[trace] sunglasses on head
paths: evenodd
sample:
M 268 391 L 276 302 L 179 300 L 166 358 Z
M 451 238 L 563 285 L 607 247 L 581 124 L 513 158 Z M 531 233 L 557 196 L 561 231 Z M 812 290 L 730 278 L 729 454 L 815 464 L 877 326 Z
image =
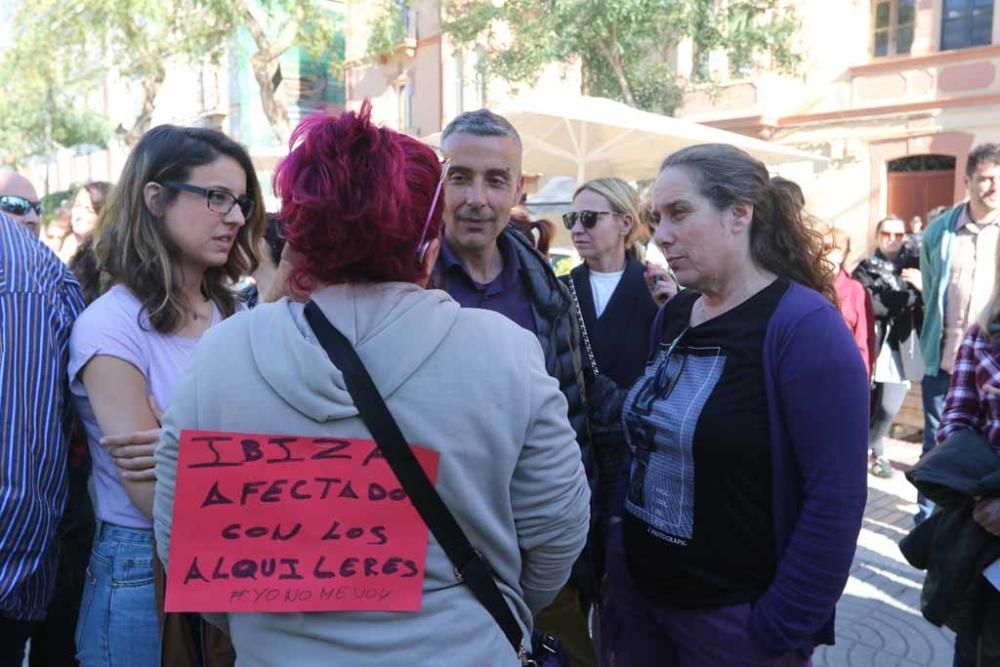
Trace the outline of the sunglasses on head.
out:
M 43 211 L 43 206 L 41 202 L 32 202 L 25 198 L 13 195 L 2 195 L 0 198 L 0 210 L 16 215 L 25 215 L 33 208 L 37 215 L 42 215 Z
M 597 211 L 586 210 L 582 211 L 576 211 L 564 213 L 562 217 L 565 226 L 568 230 L 572 230 L 578 219 L 585 229 L 590 229 L 595 226 L 602 215 L 614 215 L 614 212 L 608 211 Z
M 417 249 L 417 260 L 418 264 L 422 264 L 430 245 L 430 241 L 426 240 L 427 233 L 443 187 L 448 171 L 450 164 L 450 158 L 446 156 L 440 148 L 436 147 L 432 147 L 441 165 L 441 175 L 434 193 L 430 207 L 424 222 L 421 234 L 419 238 Z

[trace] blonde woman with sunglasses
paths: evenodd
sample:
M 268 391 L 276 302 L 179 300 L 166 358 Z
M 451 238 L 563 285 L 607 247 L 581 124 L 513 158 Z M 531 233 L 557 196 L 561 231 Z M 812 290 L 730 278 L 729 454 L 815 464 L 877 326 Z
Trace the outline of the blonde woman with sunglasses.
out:
M 586 366 L 595 374 L 609 379 L 622 390 L 628 389 L 642 373 L 649 353 L 649 333 L 658 308 L 647 282 L 644 263 L 639 259 L 638 238 L 641 217 L 638 193 L 625 181 L 615 178 L 600 178 L 584 183 L 574 193 L 571 212 L 564 214 L 563 222 L 571 234 L 574 246 L 584 261 L 564 279 L 572 296 L 581 334 L 581 344 Z M 604 535 L 612 515 L 614 490 L 620 479 L 625 460 L 625 445 L 618 428 L 603 425 L 598 418 L 591 421 L 594 457 L 598 470 L 594 507 L 597 531 L 597 569 L 602 571 Z
M 621 387 L 629 387 L 643 370 L 648 352 L 648 334 L 657 310 L 643 276 L 645 268 L 637 253 L 637 240 L 640 216 L 638 194 L 627 182 L 616 178 L 603 178 L 590 181 L 579 187 L 573 197 L 573 210 L 562 217 L 571 234 L 574 246 L 584 261 L 569 274 L 583 323 L 598 371 L 614 380 Z

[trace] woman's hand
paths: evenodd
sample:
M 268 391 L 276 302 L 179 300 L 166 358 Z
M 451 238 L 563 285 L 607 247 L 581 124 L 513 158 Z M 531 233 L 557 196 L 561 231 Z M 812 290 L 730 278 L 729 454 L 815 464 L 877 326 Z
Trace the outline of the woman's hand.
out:
M 909 283 L 918 290 L 922 292 L 922 277 L 919 269 L 911 268 L 902 269 L 901 275 L 904 281 Z
M 273 275 L 273 279 L 265 293 L 261 295 L 261 303 L 273 302 L 287 296 L 291 301 L 303 302 L 307 301 L 309 295 L 298 292 L 288 281 L 295 261 L 295 251 L 291 249 L 290 244 L 285 243 L 279 263 Z
M 156 446 L 160 440 L 161 428 L 157 428 L 103 437 L 99 443 L 109 452 L 121 478 L 134 481 L 155 481 L 155 460 L 154 455 Z M 151 411 L 158 424 L 162 423 L 163 414 L 154 397 L 150 396 L 148 400 Z
M 679 287 L 675 277 L 669 269 L 650 263 L 646 263 L 644 274 L 644 279 L 652 297 L 659 307 L 661 306 L 678 293 Z

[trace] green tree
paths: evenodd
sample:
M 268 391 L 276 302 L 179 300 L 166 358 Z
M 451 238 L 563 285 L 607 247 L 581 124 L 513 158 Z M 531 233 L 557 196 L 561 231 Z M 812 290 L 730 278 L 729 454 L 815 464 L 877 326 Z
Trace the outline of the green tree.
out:
M 677 107 L 684 91 L 682 81 L 697 82 L 704 79 L 700 61 L 716 48 L 726 52 L 733 72 L 743 71 L 761 57 L 769 59 L 771 70 L 794 73 L 802 58 L 792 45 L 799 23 L 794 11 L 778 0 L 653 0 L 447 0 L 444 29 L 460 46 L 484 46 L 486 72 L 512 83 L 532 84 L 547 63 L 577 59 L 582 65 L 584 94 L 608 97 L 642 109 L 669 114 Z M 692 72 L 675 72 L 670 65 L 670 51 L 686 37 L 692 40 L 696 56 Z
M 28 157 L 52 152 L 57 149 L 89 144 L 104 147 L 110 134 L 109 122 L 100 115 L 77 108 L 67 96 L 54 93 L 44 80 L 24 81 L 4 77 L 0 94 L 0 162 L 15 168 Z
M 320 0 L 96 0 L 21 0 L 10 33 L 18 37 L 0 63 L 0 74 L 16 74 L 46 81 L 61 95 L 81 98 L 112 72 L 138 90 L 141 104 L 123 139 L 131 146 L 149 129 L 157 98 L 170 64 L 218 63 L 238 28 L 248 29 L 256 46 L 251 62 L 264 111 L 277 137 L 284 142 L 290 133 L 286 104 L 275 94 L 281 78 L 276 76 L 278 58 L 295 45 L 312 52 L 323 51 L 337 26 L 337 17 L 325 8 Z
M 50 59 L 38 58 L 34 51 L 10 49 L 0 55 L 0 161 L 14 167 L 30 156 L 51 152 L 58 148 L 89 144 L 103 146 L 111 132 L 106 119 L 79 106 L 69 91 L 58 86 L 59 71 L 56 63 Z
M 333 73 L 341 73 L 343 63 L 335 46 L 336 36 L 342 29 L 342 17 L 325 7 L 317 0 L 234 0 L 226 4 L 229 8 L 231 22 L 248 30 L 256 46 L 256 51 L 249 60 L 259 88 L 263 110 L 279 142 L 286 143 L 292 130 L 286 102 L 276 92 L 280 84 L 279 58 L 295 46 L 314 58 L 324 58 Z
M 406 36 L 406 20 L 404 15 L 405 7 L 395 0 L 376 0 L 370 19 L 370 32 L 367 43 L 366 56 L 370 62 L 392 55 L 400 43 Z
M 13 19 L 14 45 L 5 53 L 1 68 L 30 80 L 42 80 L 62 97 L 72 100 L 68 108 L 83 108 L 86 94 L 95 90 L 112 72 L 135 87 L 141 97 L 134 120 L 126 127 L 125 142 L 132 146 L 149 127 L 157 96 L 165 78 L 168 64 L 179 59 L 191 62 L 219 58 L 232 27 L 203 9 L 213 5 L 195 0 L 172 0 L 168 2 L 153 0 L 22 0 Z

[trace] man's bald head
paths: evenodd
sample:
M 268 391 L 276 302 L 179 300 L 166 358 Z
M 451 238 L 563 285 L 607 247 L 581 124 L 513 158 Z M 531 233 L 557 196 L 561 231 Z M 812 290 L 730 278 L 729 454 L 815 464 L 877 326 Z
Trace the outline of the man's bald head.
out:
M 0 171 L 0 209 L 9 216 L 31 232 L 36 238 L 40 236 L 39 200 L 34 187 L 30 181 L 22 175 L 13 170 L 5 169 Z

